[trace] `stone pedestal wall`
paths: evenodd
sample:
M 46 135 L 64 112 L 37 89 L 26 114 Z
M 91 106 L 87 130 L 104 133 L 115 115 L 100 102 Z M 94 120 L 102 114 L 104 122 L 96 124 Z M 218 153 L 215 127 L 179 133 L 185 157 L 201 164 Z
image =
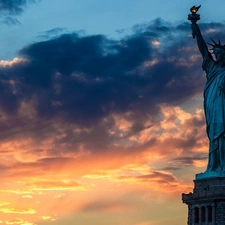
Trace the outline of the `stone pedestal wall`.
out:
M 225 225 L 225 177 L 212 177 L 214 178 L 209 178 L 194 180 L 194 187 L 193 191 L 188 194 L 182 194 L 183 203 L 186 203 L 188 206 L 188 225 Z

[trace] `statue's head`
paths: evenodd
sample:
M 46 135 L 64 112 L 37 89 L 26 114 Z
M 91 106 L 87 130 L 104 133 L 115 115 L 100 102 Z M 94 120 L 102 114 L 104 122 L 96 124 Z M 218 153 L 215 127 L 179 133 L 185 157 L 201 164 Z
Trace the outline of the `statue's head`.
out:
M 217 61 L 218 62 L 224 61 L 225 63 L 225 45 L 221 45 L 220 39 L 218 43 L 217 43 L 212 39 L 210 40 L 212 40 L 214 44 L 207 43 L 212 46 L 212 49 L 209 50 L 213 50 L 213 54 L 214 54 Z
M 225 49 L 218 48 L 214 48 L 213 53 L 214 54 L 217 61 L 217 62 L 224 61 L 225 61 Z

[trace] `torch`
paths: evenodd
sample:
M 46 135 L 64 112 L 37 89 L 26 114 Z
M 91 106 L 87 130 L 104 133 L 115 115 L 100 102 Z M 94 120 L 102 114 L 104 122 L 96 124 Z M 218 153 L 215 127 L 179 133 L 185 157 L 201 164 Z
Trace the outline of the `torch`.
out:
M 199 19 L 200 21 L 200 14 L 196 14 L 199 9 L 201 6 L 200 4 L 197 8 L 194 4 L 194 6 L 190 8 L 190 11 L 193 13 L 188 15 L 188 20 L 189 20 L 193 23 L 191 24 L 196 24 Z M 193 32 L 192 34 L 193 38 L 195 38 L 195 34 Z

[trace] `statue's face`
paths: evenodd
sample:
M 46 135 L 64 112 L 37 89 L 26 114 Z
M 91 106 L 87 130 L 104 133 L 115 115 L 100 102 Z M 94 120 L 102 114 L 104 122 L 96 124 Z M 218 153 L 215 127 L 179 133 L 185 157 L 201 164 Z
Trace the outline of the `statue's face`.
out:
M 218 62 L 223 61 L 225 60 L 225 51 L 219 48 L 215 48 L 213 52 L 215 56 L 215 57 Z

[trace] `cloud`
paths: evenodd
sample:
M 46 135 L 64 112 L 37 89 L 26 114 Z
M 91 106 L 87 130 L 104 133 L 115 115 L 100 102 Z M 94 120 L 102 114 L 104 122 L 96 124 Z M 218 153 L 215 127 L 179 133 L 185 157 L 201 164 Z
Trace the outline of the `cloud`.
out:
M 121 179 L 133 179 L 141 182 L 154 181 L 161 183 L 164 182 L 164 183 L 171 182 L 177 182 L 177 179 L 170 173 L 165 173 L 158 171 L 152 171 L 148 174 L 136 176 L 122 176 L 118 178 Z
M 11 203 L 7 202 L 0 202 L 0 206 L 3 207 L 1 206 L 9 205 Z
M 26 198 L 31 199 L 34 197 L 31 195 L 23 195 L 22 198 Z
M 34 191 L 79 191 L 87 189 L 85 187 L 85 186 L 80 183 L 76 181 L 70 181 L 72 180 L 64 181 L 48 180 L 39 180 L 41 181 L 29 182 L 25 182 L 25 186 Z
M 87 213 L 94 213 L 98 212 L 103 213 L 123 213 L 130 210 L 133 210 L 134 206 L 130 205 L 132 204 L 122 202 L 112 201 L 99 201 L 95 202 L 91 202 L 81 208 L 81 211 Z
M 45 220 L 55 221 L 56 219 L 50 216 L 41 216 L 42 219 Z
M 149 167 L 157 170 L 181 172 L 183 167 L 189 167 L 205 161 L 207 141 L 205 133 L 203 111 L 199 109 L 192 114 L 186 112 L 179 106 L 202 92 L 205 81 L 205 76 L 201 69 L 201 60 L 196 48 L 196 44 L 191 37 L 189 24 L 185 23 L 176 26 L 159 19 L 150 23 L 136 26 L 132 34 L 115 41 L 103 35 L 83 35 L 76 33 L 68 33 L 61 35 L 57 33 L 62 31 L 57 29 L 49 32 L 49 39 L 28 45 L 21 49 L 18 54 L 18 58 L 8 61 L 4 60 L 0 61 L 0 142 L 1 155 L 0 166 L 2 176 L 14 179 L 23 177 L 46 176 L 46 167 L 49 174 L 53 174 L 60 169 L 60 174 L 66 174 L 66 170 L 73 169 L 74 173 L 79 176 L 99 177 L 104 176 L 109 180 L 112 170 L 120 169 L 128 164 L 146 164 L 150 163 Z M 202 24 L 203 32 L 207 32 L 211 24 Z M 216 36 L 222 27 L 217 23 L 214 27 Z M 185 161 L 191 153 L 192 159 Z M 55 37 L 50 37 L 52 33 L 56 33 Z M 153 179 L 150 175 L 145 180 Z M 60 188 L 67 188 L 61 183 Z M 101 174 L 104 169 L 106 173 Z
M 40 0 L 1 0 L 0 3 L 0 10 L 2 19 L 1 22 L 9 26 L 16 25 L 21 25 L 20 21 L 16 18 L 14 17 L 22 14 L 29 4 L 34 3 L 36 3 Z
M 194 156 L 191 156 L 177 157 L 172 160 L 179 162 L 178 163 L 183 165 L 184 166 L 196 166 L 196 161 L 202 161 L 202 160 L 204 161 L 208 159 L 208 157 L 204 154 L 205 155 L 194 154 Z
M 0 212 L 7 214 L 36 214 L 36 210 L 35 210 L 31 208 L 27 209 L 23 209 L 7 208 L 2 208 L 1 207 Z
M 47 40 L 56 38 L 66 33 L 68 33 L 68 30 L 65 28 L 53 28 L 55 29 L 51 29 L 44 32 L 40 32 L 37 37 L 38 39 L 44 41 L 42 40 Z
M 156 206 L 166 207 L 166 201 L 174 204 L 174 199 L 178 199 L 178 193 L 190 191 L 192 186 L 190 175 L 205 167 L 208 148 L 202 100 L 193 100 L 202 94 L 206 76 L 201 69 L 201 59 L 190 31 L 190 24 L 186 23 L 175 25 L 159 19 L 150 23 L 135 26 L 133 34 L 115 40 L 102 35 L 86 35 L 78 33 L 63 33 L 63 29 L 54 29 L 43 34 L 44 40 L 26 46 L 19 51 L 17 59 L 0 61 L 0 168 L 2 180 L 1 194 L 4 198 L 0 204 L 2 215 L 11 218 L 12 214 L 22 216 L 31 216 L 36 219 L 49 221 L 57 215 L 62 219 L 71 213 L 75 217 L 74 221 L 78 224 L 86 218 L 92 220 L 94 212 L 102 223 L 102 214 L 113 215 L 112 221 L 119 219 L 112 214 L 124 213 L 123 218 L 130 219 L 130 224 L 141 224 L 130 217 L 135 205 L 141 206 L 135 211 L 147 214 L 139 214 L 144 224 L 155 216 Z M 210 24 L 200 24 L 205 35 L 218 35 L 223 27 L 219 24 L 214 24 L 213 31 L 209 32 Z M 197 104 L 192 109 L 192 100 Z M 168 218 L 175 213 L 169 212 Z M 36 207 L 31 211 L 33 203 Z M 51 215 L 53 208 L 55 214 Z M 9 202 L 8 197 L 13 200 Z
M 16 25 L 21 25 L 21 23 L 19 22 L 20 21 L 15 18 L 8 16 L 4 18 L 1 22 L 9 26 Z
M 18 116 L 13 120 L 8 116 L 10 123 L 10 127 L 26 126 L 23 118 L 19 117 L 18 113 L 24 105 L 29 108 L 23 110 L 24 115 L 32 110 L 37 121 L 61 120 L 67 123 L 74 124 L 81 128 L 86 127 L 90 128 L 90 132 L 82 131 L 77 135 L 81 138 L 88 135 L 93 137 L 94 133 L 105 136 L 107 142 L 108 134 L 104 132 L 106 126 L 114 126 L 114 119 L 103 125 L 99 123 L 112 114 L 118 114 L 131 113 L 127 121 L 139 118 L 133 125 L 133 133 L 147 128 L 143 125 L 145 115 L 154 116 L 159 112 L 158 105 L 164 103 L 177 105 L 183 102 L 200 91 L 205 80 L 199 78 L 200 69 L 196 71 L 197 62 L 193 63 L 186 54 L 192 54 L 185 49 L 178 51 L 177 46 L 181 46 L 180 39 L 175 39 L 167 49 L 155 48 L 151 42 L 164 37 L 161 21 L 157 21 L 154 26 L 146 27 L 141 31 L 117 41 L 109 39 L 103 35 L 83 36 L 74 33 L 62 35 L 56 38 L 32 44 L 24 48 L 20 51 L 23 61 L 14 64 L 10 67 L 0 67 L 1 89 L 0 108 L 8 115 L 13 114 Z M 176 31 L 176 27 L 168 26 L 165 30 L 171 34 Z M 190 63 L 189 67 L 178 63 L 182 58 Z M 182 47 L 189 46 L 187 41 Z M 29 123 L 34 124 L 33 118 Z M 98 133 L 93 127 L 98 128 Z M 177 96 L 177 92 L 182 93 Z
M 22 220 L 24 219 L 18 218 L 17 219 L 8 221 L 6 221 L 6 224 L 12 225 L 13 224 L 30 225 L 35 225 L 35 224 L 31 222 L 26 221 Z
M 85 129 L 78 128 L 74 125 L 65 123 L 54 124 L 50 123 L 44 124 L 38 123 L 27 127 L 18 123 L 16 127 L 9 130 L 5 129 L 5 135 L 0 144 L 0 148 L 8 151 L 1 152 L 2 159 L 6 158 L 11 160 L 10 164 L 2 160 L 0 163 L 2 170 L 2 176 L 14 178 L 23 176 L 27 178 L 35 176 L 45 176 L 47 167 L 48 174 L 64 174 L 68 170 L 73 170 L 77 176 L 106 177 L 110 177 L 111 171 L 122 167 L 129 164 L 133 164 L 140 165 L 149 161 L 158 162 L 161 166 L 156 169 L 162 169 L 162 157 L 166 159 L 164 167 L 169 167 L 180 168 L 187 165 L 178 160 L 175 160 L 176 157 L 201 155 L 205 157 L 207 149 L 207 142 L 204 124 L 202 121 L 204 119 L 202 110 L 198 110 L 192 115 L 184 111 L 180 107 L 167 106 L 163 105 L 160 110 L 161 116 L 160 121 L 144 120 L 141 127 L 148 127 L 144 129 L 138 129 L 134 132 L 136 121 L 131 118 L 128 115 L 112 116 L 117 122 L 114 123 L 111 116 L 101 123 L 93 128 Z M 25 116 L 27 122 L 29 118 Z M 10 139 L 6 138 L 10 134 Z M 110 157 L 110 162 L 106 162 Z M 148 124 L 154 124 L 149 127 Z M 195 162 L 200 161 L 197 158 Z
M 27 62 L 27 60 L 22 58 L 15 58 L 12 60 L 0 60 L 0 67 L 15 66 L 17 63 L 17 65 L 23 63 L 23 62 Z
M 162 170 L 169 171 L 176 171 L 181 169 L 181 167 L 168 166 L 163 168 L 162 169 Z
M 1 0 L 0 5 L 0 11 L 5 12 L 3 13 L 8 13 L 13 15 L 17 15 L 22 13 L 29 3 L 34 3 L 38 1 L 34 0 L 9 0 L 11 1 L 7 0 Z
M 123 176 L 119 176 L 117 177 L 118 181 L 127 183 L 128 184 L 141 185 L 146 188 L 151 189 L 151 191 L 155 191 L 157 193 L 166 193 L 171 195 L 179 193 L 181 189 L 186 190 L 190 189 L 190 185 L 180 180 L 171 172 L 169 172 L 164 170 L 158 171 L 160 170 L 149 170 L 144 173 L 135 173 Z
M 40 117 L 44 119 L 57 118 L 83 126 L 93 126 L 112 113 L 123 113 L 131 111 L 134 115 L 139 116 L 146 114 L 153 115 L 158 112 L 157 104 L 165 103 L 177 105 L 185 101 L 196 94 L 201 92 L 204 84 L 204 77 L 200 67 L 200 61 L 192 61 L 192 57 L 195 52 L 194 47 L 192 51 L 186 50 L 194 43 L 186 37 L 187 41 L 181 38 L 189 33 L 189 27 L 185 23 L 182 28 L 169 25 L 165 26 L 162 21 L 157 21 L 132 35 L 117 41 L 110 39 L 102 35 L 82 36 L 75 33 L 67 34 L 45 41 L 41 41 L 27 46 L 19 52 L 22 57 L 28 61 L 9 68 L 2 68 L 0 75 L 7 74 L 6 80 L 10 77 L 16 84 L 14 94 L 11 86 L 3 85 L 6 92 L 5 99 L 9 98 L 6 103 L 1 104 L 6 112 L 17 111 L 22 101 L 33 102 L 33 107 Z M 163 44 L 167 34 L 171 35 L 171 41 L 157 48 L 151 42 L 158 41 Z M 180 32 L 180 37 L 175 38 L 175 32 Z

